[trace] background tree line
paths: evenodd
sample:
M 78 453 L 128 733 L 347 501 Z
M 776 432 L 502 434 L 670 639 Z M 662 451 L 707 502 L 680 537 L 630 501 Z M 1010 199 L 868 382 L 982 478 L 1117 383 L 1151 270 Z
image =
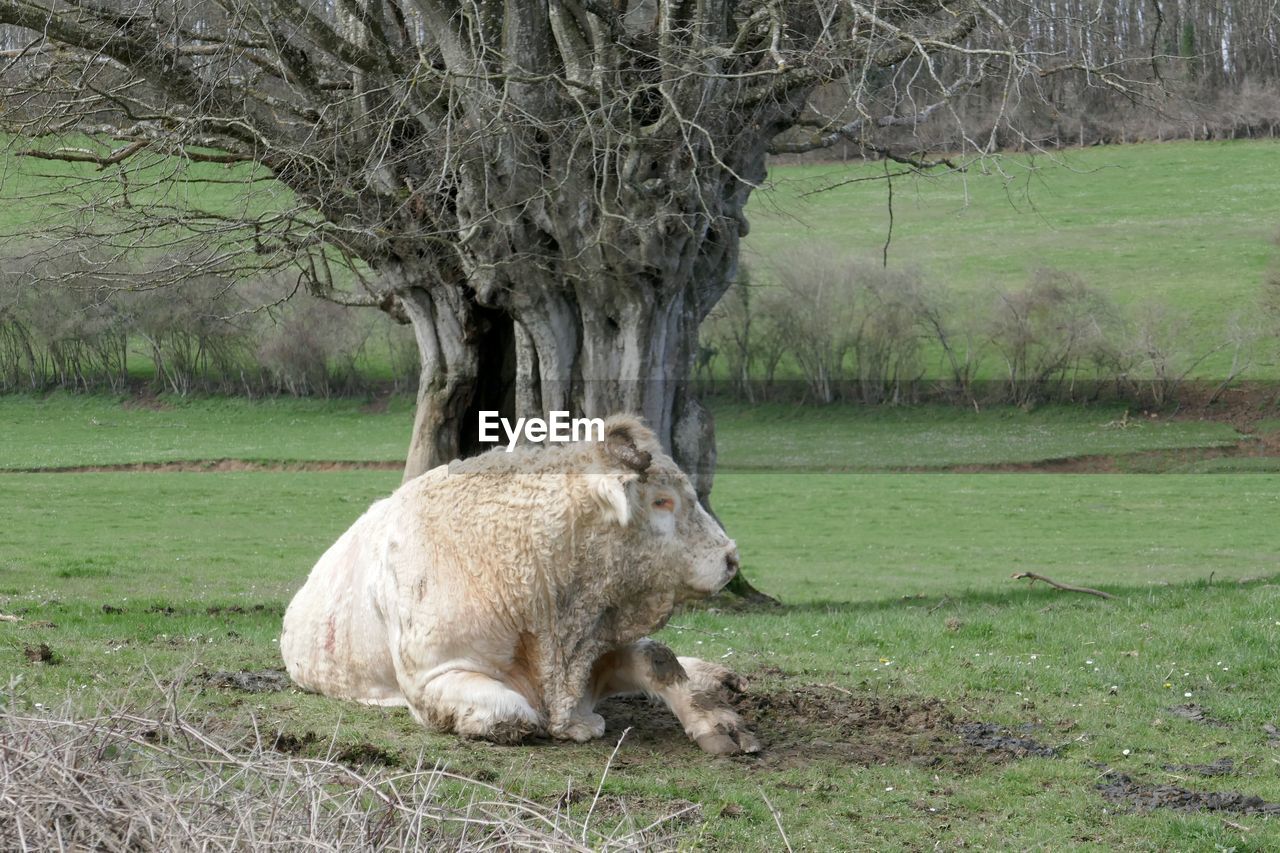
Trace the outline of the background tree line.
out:
M 1193 335 L 1192 315 L 1155 297 L 1124 307 L 1068 270 L 1039 269 L 1021 287 L 962 293 L 909 272 L 891 270 L 842 255 L 828 246 L 810 244 L 786 253 L 756 275 L 746 268 L 704 325 L 698 375 L 705 386 L 712 382 L 742 401 L 788 400 L 825 404 L 841 400 L 871 405 L 943 400 L 966 405 L 1001 403 L 1027 406 L 1046 401 L 1083 402 L 1106 398 L 1160 406 L 1176 401 L 1192 382 L 1202 400 L 1206 381 L 1211 402 L 1257 363 L 1280 355 L 1280 273 L 1271 273 L 1260 311 L 1228 317 L 1212 336 Z M 1216 362 L 1209 381 L 1200 369 L 1211 357 Z
M 123 392 L 144 388 L 181 395 L 196 393 L 315 396 L 413 391 L 417 384 L 419 361 L 411 330 L 371 313 L 352 311 L 325 300 L 288 298 L 296 285 L 278 274 L 247 281 L 210 273 L 186 280 L 179 295 L 170 288 L 146 287 L 147 268 L 128 270 L 82 257 L 87 251 L 69 253 L 57 261 L 7 257 L 0 265 L 0 392 L 62 390 Z M 133 275 L 140 284 L 131 290 L 119 287 L 119 279 Z M 59 283 L 34 285 L 32 281 L 54 279 Z
M 941 56 L 925 74 L 918 68 L 898 68 L 886 73 L 876 86 L 865 88 L 865 99 L 849 99 L 847 87 L 831 86 L 813 96 L 827 114 L 859 130 L 831 149 L 799 155 L 806 158 L 855 157 L 887 149 L 901 153 L 977 147 L 998 150 L 1178 139 L 1275 138 L 1280 122 L 1280 7 L 1271 0 L 1116 0 L 994 0 L 988 5 L 1022 41 L 1018 49 L 1094 70 L 1030 76 L 1011 89 L 997 76 L 980 76 L 981 52 Z M 869 140 L 863 128 L 868 116 L 896 115 L 892 123 L 879 119 L 879 135 Z M 788 138 L 801 143 L 809 137 L 797 130 Z M 954 81 L 977 80 L 966 90 Z M 942 110 L 950 120 L 937 120 Z
M 1209 392 L 1215 398 L 1256 364 L 1280 357 L 1280 262 L 1269 270 L 1258 312 L 1228 317 L 1215 335 L 1196 337 L 1191 315 L 1154 297 L 1126 307 L 1068 271 L 1038 269 L 1022 287 L 963 293 L 914 272 L 890 270 L 812 242 L 752 270 L 746 266 L 703 326 L 696 378 L 700 391 L 756 402 L 902 404 L 938 400 L 967 405 L 1085 402 L 1104 397 L 1162 406 L 1178 399 L 1210 357 L 1229 367 L 1214 371 Z M 145 387 L 163 393 L 322 396 L 413 391 L 419 363 L 411 329 L 320 300 L 288 298 L 294 285 L 277 275 L 248 283 L 212 274 L 187 281 L 178 300 L 169 289 L 121 290 L 117 283 L 121 271 L 77 263 L 71 255 L 62 271 L 29 268 L 31 261 L 8 259 L 0 276 L 0 392 L 62 390 L 122 392 Z M 30 287 L 28 278 L 57 274 L 63 284 Z

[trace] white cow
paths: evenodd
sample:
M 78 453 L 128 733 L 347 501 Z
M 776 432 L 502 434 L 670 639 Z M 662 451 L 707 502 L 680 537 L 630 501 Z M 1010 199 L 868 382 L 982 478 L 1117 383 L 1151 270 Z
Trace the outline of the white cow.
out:
M 286 611 L 280 646 L 289 673 L 298 686 L 330 696 L 383 705 L 406 705 L 420 723 L 468 736 L 513 743 L 536 733 L 582 742 L 603 735 L 606 721 L 593 710 L 603 698 L 621 693 L 645 693 L 663 699 L 699 746 L 712 753 L 755 752 L 760 745 L 724 700 L 724 689 L 741 690 L 742 680 L 723 667 L 693 658 L 678 658 L 666 647 L 644 637 L 663 626 L 678 602 L 715 593 L 739 569 L 735 544 L 698 502 L 688 480 L 638 418 L 616 415 L 606 422 L 605 441 L 491 452 L 442 466 L 410 481 L 372 507 L 323 555 Z

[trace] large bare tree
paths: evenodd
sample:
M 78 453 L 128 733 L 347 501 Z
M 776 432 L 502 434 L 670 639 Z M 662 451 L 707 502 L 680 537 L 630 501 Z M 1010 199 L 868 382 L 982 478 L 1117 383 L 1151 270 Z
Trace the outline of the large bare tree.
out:
M 928 154 L 893 145 L 909 125 L 946 115 L 954 101 L 981 85 L 1011 102 L 1034 96 L 1043 77 L 1067 73 L 1131 92 L 1116 63 L 1090 69 L 1085 57 L 1028 48 L 1026 25 L 1059 14 L 1031 1 L 1015 23 L 982 0 L 176 0 L 0 0 L 0 23 L 9 24 L 0 119 L 22 154 L 76 164 L 78 178 L 102 176 L 113 188 L 86 194 L 86 208 L 61 225 L 129 252 L 198 232 L 207 241 L 184 256 L 195 265 L 296 265 L 307 290 L 330 299 L 379 307 L 414 327 L 421 354 L 421 383 L 406 476 L 476 449 L 476 409 L 526 416 L 562 409 L 588 417 L 625 409 L 642 413 L 706 496 L 714 463 L 713 426 L 688 385 L 700 323 L 735 277 L 747 196 L 764 181 L 767 153 L 807 151 L 849 140 L 908 169 L 929 165 Z M 170 179 L 287 187 L 268 204 L 207 205 L 163 191 Z M 994 135 L 960 143 L 980 155 L 997 142 Z M 1087 30 L 1091 21 L 1057 16 L 1058 25 Z M 215 172 L 204 163 L 248 165 Z

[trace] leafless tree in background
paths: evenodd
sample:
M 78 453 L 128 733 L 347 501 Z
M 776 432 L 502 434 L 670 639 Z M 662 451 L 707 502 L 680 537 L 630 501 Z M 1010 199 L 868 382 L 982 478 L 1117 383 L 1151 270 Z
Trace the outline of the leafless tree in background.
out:
M 1011 101 L 1030 98 L 1057 75 L 1133 94 L 1144 84 L 1122 60 L 1093 65 L 1088 40 L 1043 52 L 1027 34 L 1028 21 L 1101 38 L 1108 22 L 1080 4 L 1022 3 L 1016 18 L 985 0 L 844 0 L 452 2 L 448 0 L 182 0 L 164 5 L 130 0 L 0 0 L 0 23 L 10 25 L 3 57 L 3 127 L 22 154 L 46 160 L 60 178 L 9 186 L 10 193 L 75 193 L 82 205 L 43 223 L 69 237 L 91 237 L 121 256 L 159 250 L 182 260 L 152 274 L 155 286 L 202 269 L 297 268 L 300 288 L 339 302 L 378 307 L 414 327 L 423 368 L 406 476 L 477 449 L 473 411 L 487 407 L 523 417 L 561 408 L 588 417 L 622 409 L 643 412 L 706 497 L 714 464 L 713 427 L 687 382 L 697 351 L 697 328 L 734 278 L 748 195 L 764 180 L 767 153 L 815 151 L 847 140 L 914 169 L 940 161 L 882 141 L 905 126 L 948 118 L 953 103 L 980 86 Z M 823 110 L 810 96 L 838 81 L 846 95 L 838 111 Z M 992 140 L 966 137 L 945 163 L 988 152 Z

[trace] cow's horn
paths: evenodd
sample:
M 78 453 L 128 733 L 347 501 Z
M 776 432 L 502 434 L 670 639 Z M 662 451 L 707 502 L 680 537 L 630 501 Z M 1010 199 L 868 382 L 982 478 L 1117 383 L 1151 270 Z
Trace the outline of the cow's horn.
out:
M 626 466 L 642 474 L 646 472 L 652 460 L 652 456 L 649 452 L 638 450 L 633 444 L 613 441 L 606 444 L 608 454 Z

